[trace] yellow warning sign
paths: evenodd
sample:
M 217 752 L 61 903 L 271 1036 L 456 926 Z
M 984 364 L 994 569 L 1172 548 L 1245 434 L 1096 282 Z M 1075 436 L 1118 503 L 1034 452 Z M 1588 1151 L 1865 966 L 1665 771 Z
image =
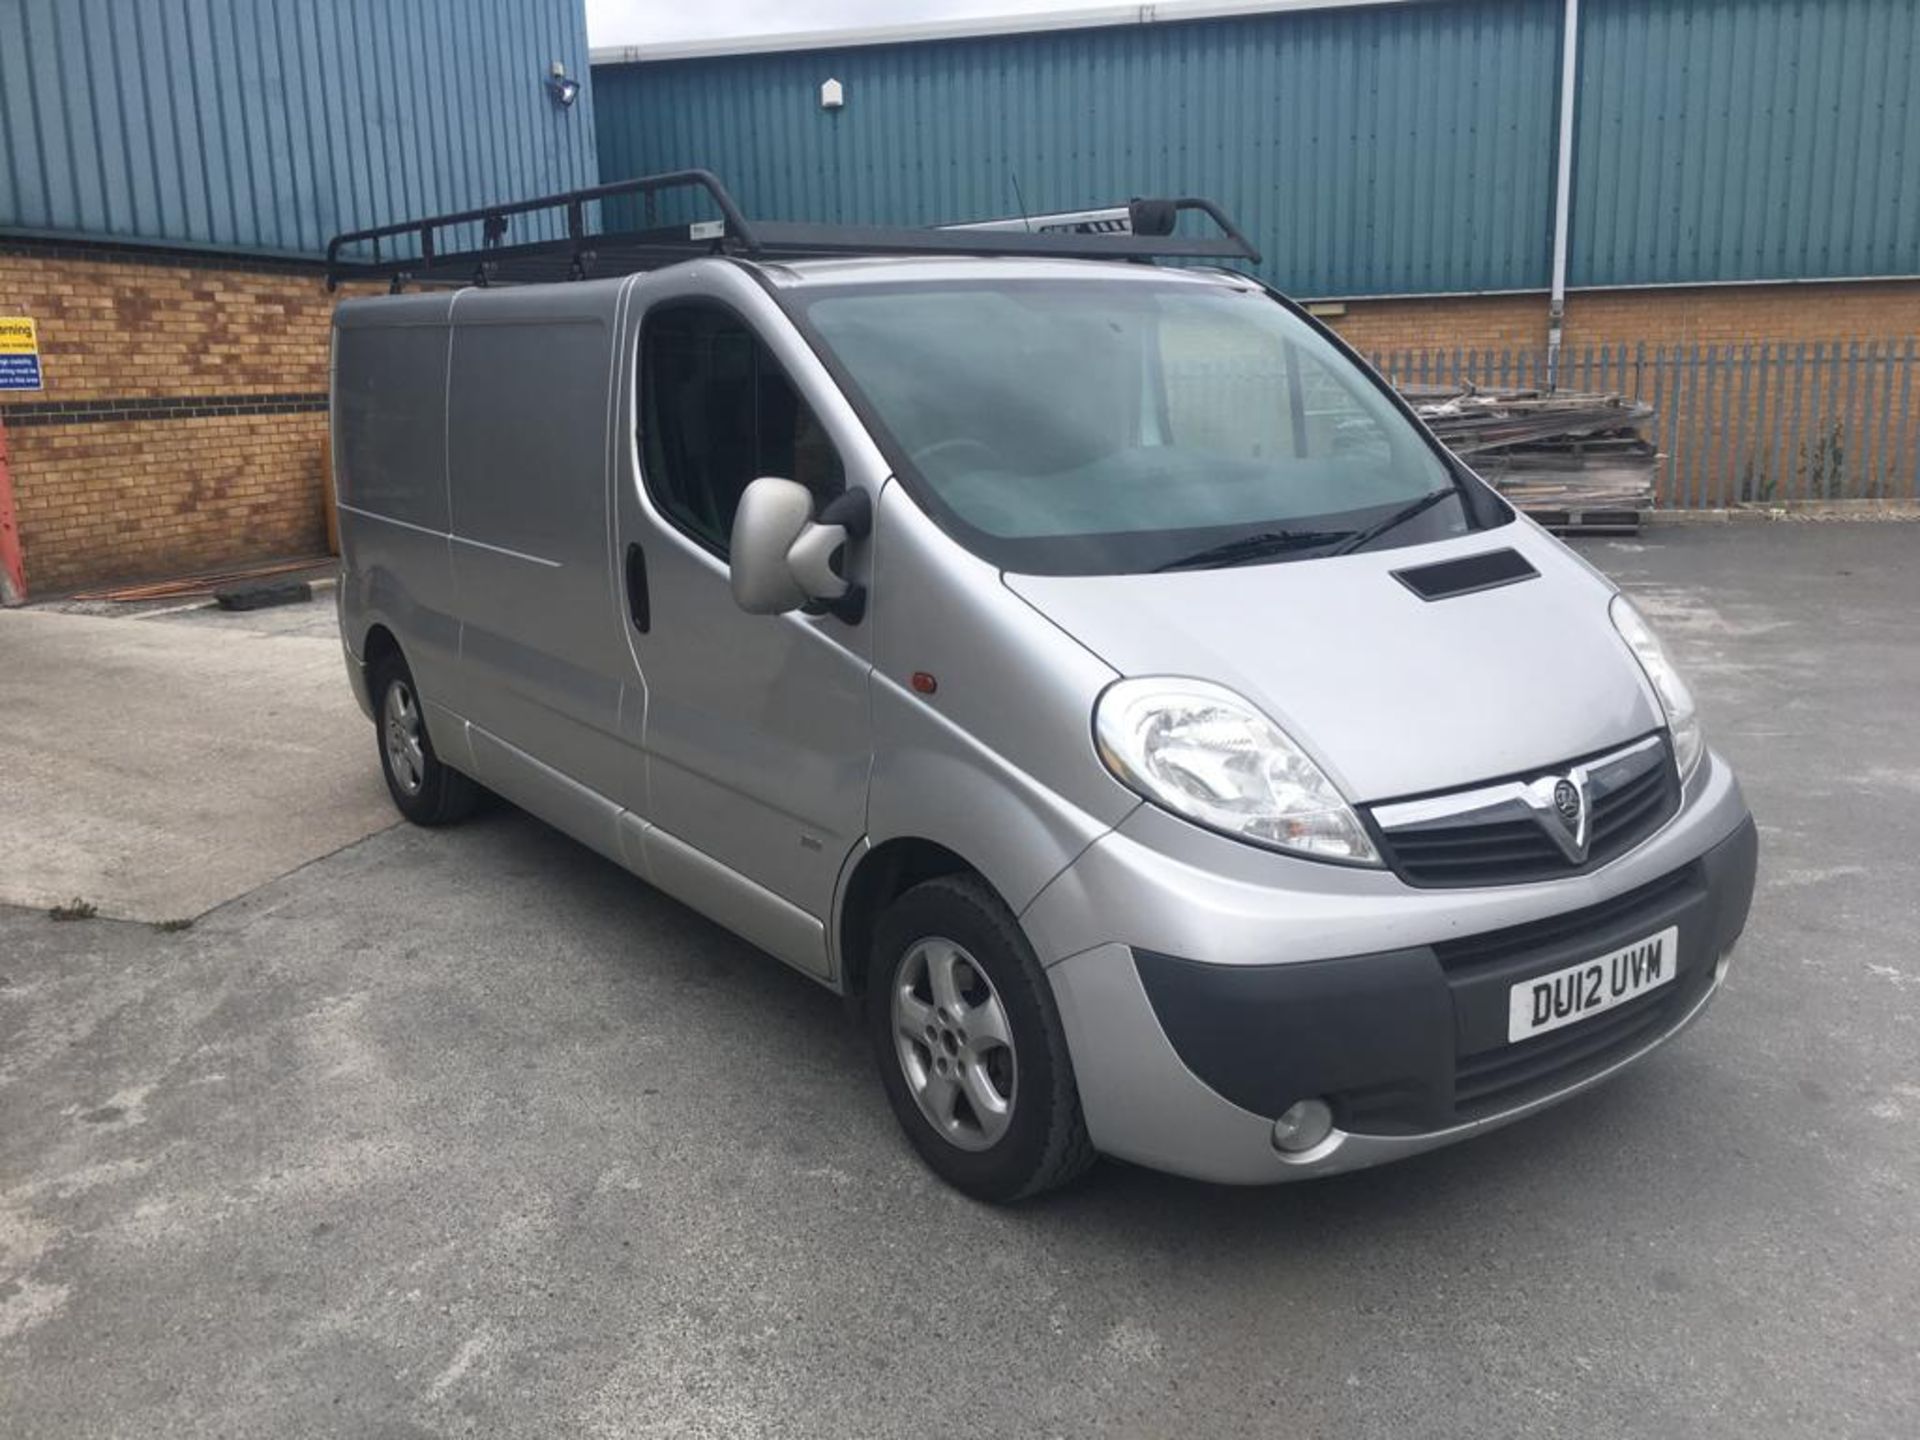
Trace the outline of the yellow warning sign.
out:
M 30 316 L 0 316 L 0 391 L 15 390 L 38 390 L 42 388 L 42 377 L 35 322 Z

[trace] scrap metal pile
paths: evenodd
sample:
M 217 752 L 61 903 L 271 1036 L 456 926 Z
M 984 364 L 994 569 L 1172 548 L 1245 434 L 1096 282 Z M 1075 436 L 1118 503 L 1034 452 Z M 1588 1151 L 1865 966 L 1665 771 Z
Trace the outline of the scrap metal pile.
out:
M 1650 405 L 1616 395 L 1530 389 L 1487 389 L 1465 382 L 1452 385 L 1400 385 L 1400 390 L 1437 436 L 1521 509 L 1555 530 L 1589 533 L 1634 531 L 1653 502 L 1657 448 L 1639 433 L 1655 416 Z

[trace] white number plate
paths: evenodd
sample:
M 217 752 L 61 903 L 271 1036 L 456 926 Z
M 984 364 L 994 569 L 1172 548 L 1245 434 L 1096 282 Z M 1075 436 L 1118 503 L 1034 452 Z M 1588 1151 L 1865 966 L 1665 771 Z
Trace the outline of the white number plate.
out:
M 1656 935 L 1570 967 L 1514 985 L 1510 991 L 1508 1039 L 1510 1044 L 1569 1025 L 1603 1012 L 1675 979 L 1678 956 L 1678 927 L 1670 927 Z

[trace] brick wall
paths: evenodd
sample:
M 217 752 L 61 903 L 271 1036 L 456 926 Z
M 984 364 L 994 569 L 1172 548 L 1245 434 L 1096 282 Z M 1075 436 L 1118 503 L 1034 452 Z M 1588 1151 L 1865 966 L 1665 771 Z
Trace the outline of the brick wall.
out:
M 1568 346 L 1701 344 L 1902 340 L 1920 334 L 1920 280 L 1578 291 L 1567 296 L 1563 341 Z M 1542 350 L 1547 342 L 1547 295 L 1541 292 L 1520 295 L 1346 302 L 1346 315 L 1322 317 L 1363 352 L 1444 349 Z
M 1920 280 L 1755 286 L 1689 287 L 1656 290 L 1583 292 L 1569 297 L 1565 341 L 1573 345 L 1633 343 L 1702 344 L 1903 340 L 1920 334 Z
M 16 508 L 29 590 L 39 596 L 114 580 L 206 570 L 255 561 L 323 552 L 322 448 L 326 427 L 328 328 L 333 299 L 317 272 L 302 266 L 243 268 L 198 259 L 124 258 L 107 252 L 18 247 L 0 250 L 0 314 L 27 314 L 37 320 L 45 390 L 0 394 L 0 413 L 7 425 Z
M 1523 349 L 1545 344 L 1545 295 L 1504 295 L 1500 296 L 1345 302 L 1345 315 L 1319 314 L 1321 318 L 1363 353 L 1459 348 Z

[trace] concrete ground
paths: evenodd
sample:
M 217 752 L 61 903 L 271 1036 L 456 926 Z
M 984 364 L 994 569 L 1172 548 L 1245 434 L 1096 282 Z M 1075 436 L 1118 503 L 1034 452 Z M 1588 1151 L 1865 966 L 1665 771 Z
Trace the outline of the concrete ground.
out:
M 346 687 L 330 592 L 305 605 L 230 614 L 205 603 L 132 607 L 81 604 L 0 613 L 0 714 L 6 726 L 0 782 L 0 903 L 44 908 L 80 900 L 113 919 L 187 920 L 395 821 L 380 774 L 365 764 L 371 732 Z
M 976 1206 L 930 1180 L 896 1132 L 861 1046 L 830 997 L 542 826 L 504 809 L 451 832 L 391 828 L 254 890 L 179 933 L 0 909 L 0 1432 L 8 1436 L 899 1435 L 1894 1437 L 1914 1434 L 1920 1407 L 1920 770 L 1920 527 L 1784 526 L 1688 528 L 1584 547 L 1657 615 L 1701 689 L 1713 740 L 1741 767 L 1764 837 L 1762 886 L 1733 980 L 1707 1020 L 1642 1067 L 1546 1116 L 1469 1145 L 1369 1173 L 1274 1190 L 1219 1190 L 1106 1163 L 1070 1193 L 1011 1211 Z M 342 761 L 372 775 L 371 737 L 357 734 Z

